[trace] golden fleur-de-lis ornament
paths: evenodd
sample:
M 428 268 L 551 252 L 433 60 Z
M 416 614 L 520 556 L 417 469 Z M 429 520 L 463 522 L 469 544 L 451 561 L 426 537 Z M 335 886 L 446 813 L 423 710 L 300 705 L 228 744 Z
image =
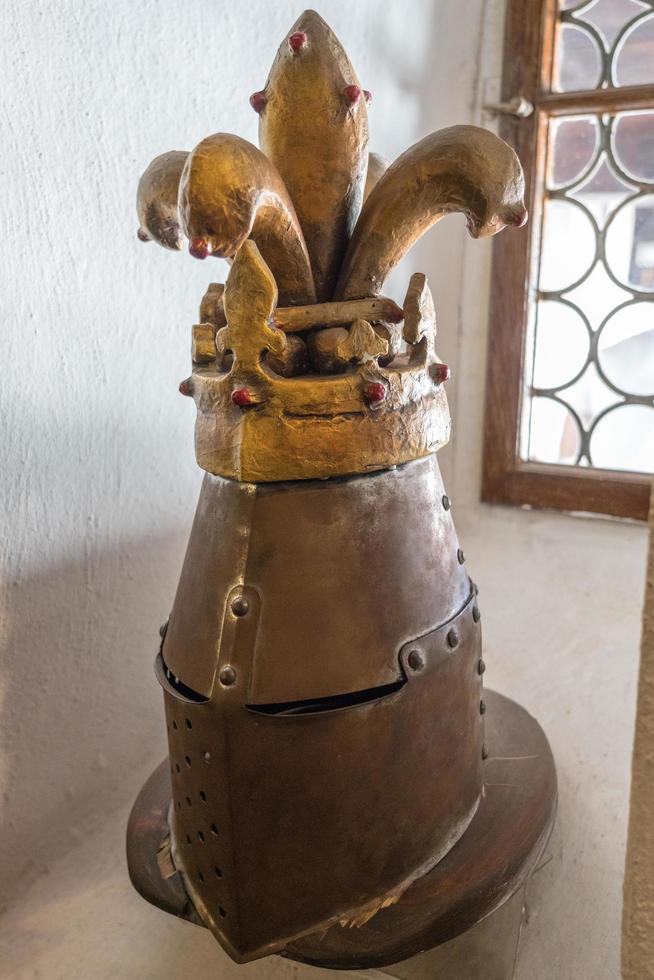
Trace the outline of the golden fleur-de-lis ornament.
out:
M 264 87 L 249 99 L 259 115 L 260 150 L 241 138 L 220 132 L 202 141 L 188 156 L 174 152 L 157 158 L 146 173 L 138 194 L 139 214 L 166 214 L 166 224 L 181 228 L 196 259 L 212 256 L 232 259 L 247 237 L 252 237 L 274 275 L 283 303 L 325 301 L 336 297 L 359 298 L 379 293 L 389 272 L 427 229 L 450 212 L 464 212 L 473 237 L 495 234 L 507 225 L 520 227 L 526 220 L 523 172 L 514 151 L 495 135 L 476 126 L 455 126 L 427 136 L 387 167 L 385 159 L 368 152 L 368 109 L 372 93 L 362 88 L 344 49 L 324 20 L 315 11 L 304 11 L 281 44 Z M 142 220 L 142 236 L 168 245 L 163 235 L 149 233 L 147 221 Z M 158 180 L 146 179 L 154 166 Z

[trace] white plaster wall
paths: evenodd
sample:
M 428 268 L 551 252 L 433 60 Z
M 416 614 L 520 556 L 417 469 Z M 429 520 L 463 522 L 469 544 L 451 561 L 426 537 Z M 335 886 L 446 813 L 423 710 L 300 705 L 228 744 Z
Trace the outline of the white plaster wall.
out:
M 289 964 L 265 963 L 236 972 L 202 933 L 146 907 L 126 886 L 121 841 L 126 810 L 139 784 L 164 752 L 160 697 L 152 672 L 157 626 L 168 612 L 200 483 L 192 451 L 193 406 L 176 394 L 177 382 L 188 373 L 188 331 L 206 283 L 222 269 L 136 242 L 133 200 L 137 176 L 152 157 L 165 149 L 190 147 L 208 132 L 226 129 L 255 140 L 256 122 L 246 97 L 261 86 L 278 42 L 301 10 L 299 4 L 213 0 L 58 0 L 4 0 L 1 67 L 3 127 L 0 158 L 5 233 L 1 239 L 3 351 L 0 459 L 2 498 L 0 595 L 1 899 L 9 907 L 0 977 L 105 978 L 299 977 L 309 973 Z M 559 763 L 563 815 L 546 884 L 525 941 L 520 980 L 617 980 L 619 909 L 645 536 L 641 529 L 612 522 L 512 511 L 478 505 L 490 244 L 467 241 L 462 220 L 453 217 L 432 232 L 411 263 L 430 274 L 438 307 L 440 353 L 455 369 L 449 391 L 456 437 L 442 459 L 471 571 L 481 586 L 489 683 L 519 698 L 547 725 Z M 456 122 L 481 121 L 477 99 L 485 80 L 501 73 L 501 0 L 324 0 L 318 8 L 346 43 L 364 85 L 373 90 L 372 147 L 392 157 L 429 130 Z M 393 280 L 401 299 L 405 271 Z

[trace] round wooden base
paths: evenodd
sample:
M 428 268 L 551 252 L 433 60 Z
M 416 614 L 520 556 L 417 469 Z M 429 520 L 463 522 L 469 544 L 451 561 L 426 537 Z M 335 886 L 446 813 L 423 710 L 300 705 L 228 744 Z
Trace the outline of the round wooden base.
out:
M 352 929 L 335 925 L 325 932 L 303 936 L 286 947 L 282 956 L 325 968 L 346 969 L 381 967 L 396 963 L 454 938 L 500 907 L 530 876 L 552 831 L 556 809 L 556 773 L 548 741 L 537 721 L 514 701 L 487 690 L 486 741 L 488 756 L 485 763 L 484 791 L 480 807 L 464 836 L 432 870 L 413 884 L 395 905 L 379 912 L 365 925 Z M 149 901 L 167 911 L 198 923 L 198 919 L 175 873 L 166 879 L 165 861 L 156 859 L 163 839 L 167 836 L 166 818 L 170 796 L 168 761 L 156 770 L 135 802 L 128 828 L 127 853 L 130 876 L 136 889 Z

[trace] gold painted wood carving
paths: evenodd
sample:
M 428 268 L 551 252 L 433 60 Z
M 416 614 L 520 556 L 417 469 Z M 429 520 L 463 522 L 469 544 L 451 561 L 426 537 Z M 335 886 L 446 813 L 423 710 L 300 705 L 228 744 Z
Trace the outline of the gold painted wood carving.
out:
M 469 233 L 476 238 L 494 235 L 507 225 L 522 226 L 528 217 L 524 204 L 524 180 L 521 166 L 514 151 L 490 132 L 474 126 L 455 126 L 430 135 L 406 151 L 382 175 L 368 197 L 350 242 L 341 271 L 337 293 L 347 299 L 379 293 L 386 277 L 423 233 L 448 213 L 461 212 L 467 217 Z
M 190 154 L 181 177 L 179 188 L 179 209 L 182 226 L 189 240 L 191 253 L 198 258 L 205 258 L 209 255 L 231 259 L 250 236 L 255 241 L 275 277 L 279 289 L 286 302 L 307 303 L 316 299 L 307 247 L 291 199 L 276 168 L 261 151 L 245 140 L 233 135 L 219 133 L 204 139 Z
M 404 319 L 405 311 L 391 298 L 380 296 L 360 300 L 331 302 L 302 306 L 278 307 L 273 311 L 274 323 L 287 333 L 297 333 L 316 329 L 320 327 L 349 325 L 359 318 L 367 319 L 374 322 L 399 323 Z M 224 285 L 212 283 L 206 293 L 200 309 L 200 320 L 213 323 L 218 327 L 226 324 L 222 297 Z
M 388 354 L 389 342 L 380 336 L 369 322 L 363 319 L 357 319 L 349 330 L 339 327 L 316 331 L 309 337 L 309 347 L 311 362 L 321 373 L 337 373 L 345 371 L 351 365 L 372 362 Z
M 364 190 L 364 202 L 365 202 L 383 174 L 388 167 L 389 163 L 384 157 L 377 153 L 369 152 L 368 165 L 365 185 Z
M 198 366 L 181 390 L 194 398 L 198 411 L 196 427 L 196 450 L 199 466 L 213 473 L 246 482 L 258 482 L 317 478 L 378 470 L 435 452 L 449 437 L 450 424 L 443 384 L 447 373 L 433 371 L 439 363 L 433 353 L 433 323 L 426 324 L 423 339 L 401 363 L 382 369 L 376 359 L 385 348 L 366 320 L 358 322 L 352 338 L 342 329 L 342 358 L 353 362 L 352 368 L 339 375 L 307 375 L 288 379 L 274 374 L 267 358 L 282 355 L 290 337 L 270 323 L 276 298 L 275 282 L 255 243 L 249 239 L 237 253 L 225 287 L 225 308 L 229 325 L 216 332 L 216 343 L 222 366 Z
M 491 133 L 474 126 L 455 126 L 425 137 L 389 165 L 381 155 L 368 152 L 368 109 L 372 95 L 363 89 L 340 42 L 318 14 L 306 10 L 281 43 L 264 88 L 249 99 L 259 116 L 260 149 L 235 135 L 219 133 L 202 140 L 191 152 L 174 151 L 157 157 L 144 172 L 138 187 L 139 238 L 179 251 L 185 239 L 194 258 L 222 257 L 231 264 L 226 286 L 212 282 L 202 300 L 199 322 L 192 327 L 192 376 L 179 386 L 183 394 L 192 395 L 197 405 L 196 450 L 199 465 L 213 474 L 254 482 L 331 477 L 380 469 L 432 453 L 449 437 L 449 415 L 443 387 L 450 371 L 435 354 L 435 308 L 425 275 L 412 276 L 402 309 L 392 298 L 380 295 L 386 277 L 419 237 L 449 212 L 464 213 L 472 237 L 482 237 L 526 222 L 523 173 L 513 149 Z
M 319 300 L 327 300 L 332 296 L 342 259 L 362 204 L 368 157 L 367 93 L 362 90 L 355 72 L 339 40 L 320 16 L 313 11 L 305 11 L 282 42 L 263 90 L 252 97 L 252 105 L 260 113 L 259 132 L 261 148 L 280 172 L 294 203 L 307 242 Z
M 180 224 L 178 205 L 179 182 L 189 154 L 185 151 L 170 151 L 155 158 L 143 174 L 139 182 L 137 193 L 137 212 L 140 223 L 137 236 L 142 241 L 154 240 L 163 247 L 174 250 L 181 250 L 184 243 L 184 236 Z

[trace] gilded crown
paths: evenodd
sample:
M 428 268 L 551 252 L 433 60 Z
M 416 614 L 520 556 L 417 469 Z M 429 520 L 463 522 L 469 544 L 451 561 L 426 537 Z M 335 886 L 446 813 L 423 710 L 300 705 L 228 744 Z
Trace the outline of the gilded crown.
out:
M 329 357 L 343 366 L 343 374 L 303 374 L 287 378 L 276 372 L 287 364 L 294 333 L 286 333 L 275 321 L 276 284 L 255 243 L 248 240 L 239 250 L 227 280 L 224 295 L 225 326 L 202 324 L 194 329 L 194 372 L 182 389 L 193 396 L 197 406 L 196 449 L 199 466 L 212 473 L 251 482 L 329 477 L 380 469 L 435 452 L 449 437 L 449 414 L 443 386 L 449 371 L 434 354 L 435 319 L 433 302 L 424 275 L 413 275 L 406 298 L 403 336 L 409 350 L 384 367 L 378 360 L 388 353 L 388 342 L 376 333 L 371 322 L 361 316 L 348 323 L 349 329 L 338 328 Z M 319 319 L 337 317 L 344 323 L 357 312 L 357 302 L 289 308 L 292 327 L 294 313 L 303 323 L 310 314 Z M 368 308 L 391 311 L 396 304 L 377 299 Z M 340 304 L 342 312 L 332 312 Z

